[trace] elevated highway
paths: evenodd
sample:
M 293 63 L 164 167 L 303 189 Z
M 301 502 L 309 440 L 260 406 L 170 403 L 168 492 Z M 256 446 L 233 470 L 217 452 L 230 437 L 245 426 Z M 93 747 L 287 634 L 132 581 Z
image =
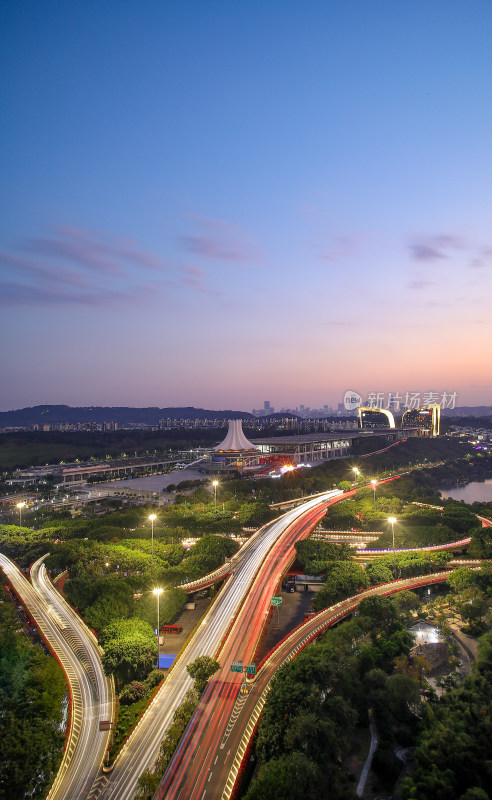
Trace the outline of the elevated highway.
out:
M 421 547 L 372 549 L 366 548 L 356 550 L 353 559 L 359 561 L 366 561 L 388 555 L 408 553 L 414 552 L 421 553 L 429 553 L 447 550 L 462 550 L 470 544 L 472 540 L 470 536 L 463 539 L 453 542 Z
M 100 722 L 112 720 L 114 695 L 112 681 L 105 677 L 102 669 L 100 652 L 94 636 L 54 588 L 45 573 L 44 556 L 32 566 L 32 586 L 13 562 L 4 555 L 0 555 L 0 566 L 64 670 L 69 684 L 71 716 L 69 731 L 61 764 L 46 800 L 87 800 L 94 779 L 99 773 L 108 746 L 110 731 L 100 731 Z
M 99 797 L 103 799 L 132 800 L 137 787 L 137 780 L 144 770 L 151 768 L 157 759 L 161 742 L 174 714 L 192 683 L 185 666 L 201 655 L 215 656 L 222 648 L 226 637 L 228 641 L 237 629 L 238 612 L 247 596 L 251 594 L 261 566 L 266 561 L 275 575 L 279 575 L 283 565 L 282 543 L 285 539 L 285 549 L 293 548 L 293 541 L 300 537 L 304 526 L 307 535 L 323 514 L 329 502 L 334 502 L 343 494 L 336 490 L 326 493 L 298 509 L 294 509 L 261 529 L 253 541 L 248 542 L 247 556 L 239 560 L 234 573 L 225 585 L 204 618 L 197 632 L 173 666 L 165 681 L 119 755 L 105 785 L 100 786 Z
M 328 628 L 353 612 L 363 598 L 375 595 L 388 595 L 395 592 L 445 581 L 449 578 L 449 571 L 432 575 L 396 581 L 370 589 L 320 612 L 297 628 L 272 651 L 260 668 L 246 695 L 239 692 L 242 676 L 230 672 L 230 661 L 226 658 L 224 666 L 207 688 L 201 703 L 155 796 L 155 800 L 228 800 L 232 797 L 238 774 L 266 699 L 273 676 L 282 665 L 296 656 L 305 646 Z M 224 647 L 223 652 L 234 651 L 234 645 L 229 648 Z
M 220 644 L 216 655 L 222 667 L 214 680 L 207 689 L 178 749 L 155 798 L 184 798 L 201 797 L 205 791 L 204 780 L 209 778 L 218 751 L 226 748 L 228 737 L 226 727 L 238 699 L 243 675 L 231 671 L 233 662 L 242 662 L 245 666 L 253 661 L 260 637 L 269 613 L 271 599 L 281 576 L 294 556 L 296 541 L 307 537 L 326 511 L 326 501 L 320 505 L 319 500 L 310 502 L 297 511 L 298 517 L 272 547 L 261 565 L 234 623 Z M 337 502 L 340 498 L 340 493 L 329 502 Z
M 426 576 L 399 580 L 374 587 L 323 610 L 290 633 L 267 657 L 261 665 L 258 673 L 246 697 L 242 696 L 227 723 L 226 730 L 230 732 L 228 739 L 228 752 L 224 753 L 224 747 L 220 752 L 211 778 L 207 779 L 207 793 L 200 796 L 205 800 L 230 800 L 233 794 L 239 771 L 251 744 L 252 737 L 268 695 L 272 679 L 278 669 L 297 655 L 311 642 L 328 629 L 353 613 L 364 598 L 376 595 L 387 596 L 405 589 L 409 590 L 447 581 L 450 572 L 441 572 Z M 194 800 L 194 795 L 190 795 L 190 800 Z
M 257 629 L 262 626 L 263 600 L 270 597 L 270 593 L 256 594 L 254 585 L 231 631 L 218 654 L 222 667 L 210 683 L 155 796 L 155 800 L 214 800 L 219 797 L 228 800 L 232 795 L 238 772 L 265 701 L 273 674 L 284 663 L 292 658 L 310 641 L 331 625 L 339 621 L 356 609 L 361 599 L 373 595 L 387 595 L 394 592 L 446 581 L 451 573 L 447 570 L 433 575 L 395 581 L 382 586 L 378 586 L 323 611 L 299 627 L 275 649 L 254 680 L 254 687 L 247 697 L 240 693 L 242 676 L 231 672 L 231 661 L 242 661 L 245 666 L 252 657 Z M 472 540 L 468 538 L 449 544 L 448 548 L 464 547 Z M 475 566 L 475 560 L 466 563 L 457 561 L 458 565 Z M 443 550 L 441 545 L 420 550 Z M 384 551 L 377 551 L 373 557 L 382 555 Z M 488 520 L 481 523 L 488 526 L 492 523 Z

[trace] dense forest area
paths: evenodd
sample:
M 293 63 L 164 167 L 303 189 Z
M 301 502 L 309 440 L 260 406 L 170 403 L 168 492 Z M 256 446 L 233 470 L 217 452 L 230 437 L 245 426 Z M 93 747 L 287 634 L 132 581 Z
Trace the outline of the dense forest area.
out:
M 334 800 L 351 800 L 356 797 L 353 775 L 346 775 L 345 762 L 357 739 L 358 727 L 368 725 L 368 708 L 375 709 L 389 733 L 380 753 L 382 789 L 387 782 L 382 776 L 388 772 L 387 753 L 397 736 L 407 743 L 415 735 L 416 725 L 407 705 L 419 702 L 418 686 L 410 675 L 394 674 L 394 659 L 409 655 L 413 639 L 405 627 L 409 611 L 419 605 L 414 593 L 404 592 L 391 599 L 374 597 L 361 602 L 357 617 L 328 632 L 317 644 L 308 647 L 280 670 L 274 678 L 261 719 L 255 748 L 261 767 L 257 778 L 246 793 L 246 800 L 294 799 L 300 796 L 313 800 L 329 795 Z M 396 766 L 390 760 L 393 775 Z
M 373 597 L 361 601 L 356 616 L 326 633 L 316 644 L 310 645 L 275 675 L 260 722 L 254 751 L 261 768 L 245 795 L 245 800 L 296 800 L 300 796 L 314 800 L 328 795 L 333 800 L 355 800 L 355 774 L 350 771 L 372 717 L 380 739 L 372 765 L 377 792 L 391 792 L 403 766 L 394 753 L 399 748 L 415 747 L 416 769 L 405 780 L 396 796 L 404 800 L 431 798 L 439 800 L 486 800 L 490 797 L 492 752 L 490 732 L 492 724 L 492 634 L 487 632 L 479 639 L 479 653 L 471 675 L 460 684 L 455 647 L 444 616 L 439 623 L 445 637 L 450 675 L 443 683 L 449 688 L 440 698 L 424 677 L 429 667 L 424 657 L 410 654 L 415 641 L 407 629 L 417 615 L 429 615 L 414 592 L 403 591 L 389 598 Z M 471 604 L 481 609 L 483 629 L 490 629 L 490 606 L 492 602 L 492 566 L 487 566 L 479 574 L 463 567 L 455 573 L 448 598 L 438 597 L 434 611 L 448 604 L 459 614 Z M 329 596 L 323 606 L 333 600 Z
M 224 428 L 216 428 L 191 430 L 180 428 L 159 431 L 145 430 L 124 430 L 101 432 L 96 431 L 60 432 L 26 431 L 0 434 L 0 472 L 4 472 L 34 466 L 79 460 L 86 461 L 92 458 L 97 460 L 130 456 L 156 455 L 161 457 L 180 450 L 185 450 L 201 446 L 209 447 L 215 444 L 225 436 L 226 424 Z

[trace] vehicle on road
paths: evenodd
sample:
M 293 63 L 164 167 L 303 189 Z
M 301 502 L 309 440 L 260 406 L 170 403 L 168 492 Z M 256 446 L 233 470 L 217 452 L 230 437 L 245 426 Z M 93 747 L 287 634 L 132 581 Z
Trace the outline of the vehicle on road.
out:
M 168 624 L 170 625 L 165 625 L 161 627 L 161 633 L 166 634 L 166 633 L 171 634 L 181 634 L 183 630 L 183 626 L 182 625 L 178 625 Z

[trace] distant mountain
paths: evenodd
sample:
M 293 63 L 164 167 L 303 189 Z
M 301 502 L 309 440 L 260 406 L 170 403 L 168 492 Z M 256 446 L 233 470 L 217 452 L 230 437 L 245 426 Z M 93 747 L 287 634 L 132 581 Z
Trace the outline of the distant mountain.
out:
M 160 420 L 173 419 L 255 419 L 251 413 L 237 410 L 214 410 L 191 407 L 174 407 L 168 408 L 148 407 L 144 408 L 95 406 L 87 407 L 73 407 L 66 405 L 40 405 L 29 408 L 0 412 L 0 428 L 13 427 L 28 427 L 32 425 L 92 423 L 117 422 L 119 426 L 138 424 L 157 426 Z M 460 407 L 453 409 L 443 409 L 443 414 L 452 418 L 467 417 L 492 417 L 492 406 L 479 406 L 477 407 Z M 284 412 L 270 415 L 272 422 L 284 416 Z M 340 421 L 339 417 L 333 420 Z
M 454 417 L 484 417 L 492 415 L 492 406 L 479 406 L 475 407 L 457 407 L 453 409 L 450 408 L 442 409 L 442 414 Z
M 248 419 L 254 417 L 250 413 L 241 411 L 223 410 L 223 411 L 199 409 L 192 407 L 181 407 L 165 408 L 151 407 L 143 408 L 121 407 L 71 407 L 67 405 L 42 405 L 33 407 L 4 412 L 0 412 L 0 428 L 11 427 L 26 427 L 31 425 L 93 423 L 116 422 L 121 426 L 132 424 L 157 425 L 161 419 L 235 419 L 239 418 Z

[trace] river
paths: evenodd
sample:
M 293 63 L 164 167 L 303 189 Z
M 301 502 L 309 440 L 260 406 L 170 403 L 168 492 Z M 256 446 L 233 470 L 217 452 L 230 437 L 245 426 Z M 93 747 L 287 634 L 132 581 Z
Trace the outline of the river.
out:
M 449 489 L 441 490 L 441 494 L 443 498 L 451 498 L 458 501 L 463 501 L 470 504 L 474 502 L 492 502 L 492 478 L 482 481 L 471 482 L 463 486 L 459 486 Z

